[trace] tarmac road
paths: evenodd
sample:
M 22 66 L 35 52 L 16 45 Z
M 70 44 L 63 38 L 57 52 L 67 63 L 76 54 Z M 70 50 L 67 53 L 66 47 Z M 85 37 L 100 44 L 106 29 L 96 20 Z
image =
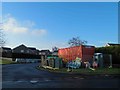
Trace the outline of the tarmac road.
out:
M 35 67 L 39 65 L 38 63 L 32 63 L 28 64 L 18 64 L 2 65 L 2 88 L 119 88 L 119 81 L 120 79 L 118 77 L 106 76 L 88 76 L 82 75 L 68 74 L 54 73 L 46 71 L 38 70 Z

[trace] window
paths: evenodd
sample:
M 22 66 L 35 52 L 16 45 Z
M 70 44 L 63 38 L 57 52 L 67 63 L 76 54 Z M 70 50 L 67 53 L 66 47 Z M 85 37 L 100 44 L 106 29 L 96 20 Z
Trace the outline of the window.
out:
M 24 53 L 24 50 L 21 50 L 21 53 Z
M 27 52 L 28 53 L 30 53 L 28 49 Z

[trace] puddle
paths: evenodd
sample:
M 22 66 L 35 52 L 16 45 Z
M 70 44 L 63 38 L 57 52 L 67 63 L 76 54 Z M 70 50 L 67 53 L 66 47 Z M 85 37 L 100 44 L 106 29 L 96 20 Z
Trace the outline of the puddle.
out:
M 39 82 L 36 80 L 32 80 L 29 82 L 33 84 Z
M 81 78 L 79 79 L 83 79 L 85 78 Z
M 110 75 L 105 75 L 107 77 Z
M 44 81 L 52 81 L 49 79 L 44 79 Z
M 29 81 L 23 80 L 17 80 L 13 82 L 18 83 L 28 82 Z
M 79 77 L 74 77 L 74 79 L 79 79 Z
M 15 81 L 19 83 L 20 82 L 26 82 L 24 81 Z

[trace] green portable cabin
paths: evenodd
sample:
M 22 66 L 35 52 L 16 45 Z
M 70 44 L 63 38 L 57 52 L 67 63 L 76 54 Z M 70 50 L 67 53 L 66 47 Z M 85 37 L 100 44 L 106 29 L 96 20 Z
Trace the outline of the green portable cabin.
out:
M 49 66 L 53 68 L 61 68 L 62 66 L 62 59 L 57 56 L 49 56 L 47 57 L 49 64 Z

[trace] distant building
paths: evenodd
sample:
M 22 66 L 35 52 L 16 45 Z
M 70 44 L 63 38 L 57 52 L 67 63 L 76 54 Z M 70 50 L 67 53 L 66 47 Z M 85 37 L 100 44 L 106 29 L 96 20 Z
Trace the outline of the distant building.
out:
M 29 50 L 31 50 L 31 54 L 39 55 L 37 54 L 39 54 L 39 50 L 37 50 L 37 49 L 32 47 L 28 47 Z
M 52 53 L 48 50 L 41 50 L 39 53 L 39 55 L 50 55 Z
M 37 48 L 32 47 L 28 47 L 22 44 L 23 45 L 16 46 L 18 47 L 13 48 L 12 53 L 12 55 L 13 61 L 20 62 L 33 62 L 40 61 L 39 50 L 35 49 Z
M 106 46 L 120 46 L 120 44 L 111 43 L 108 43 L 104 46 L 108 47 Z
M 14 53 L 18 53 L 29 54 L 38 55 L 38 50 L 37 49 L 32 47 L 28 47 L 22 44 L 23 45 L 21 45 L 17 47 L 13 48 L 12 52 Z
M 58 49 L 57 51 L 53 51 L 52 54 L 52 55 L 56 55 L 57 57 L 58 53 Z
M 2 47 L 0 48 L 0 52 L 2 55 L 0 56 L 5 57 L 12 57 L 12 49 L 7 47 Z
M 58 56 L 58 52 L 59 48 L 57 47 L 53 47 L 52 50 L 52 55 Z

